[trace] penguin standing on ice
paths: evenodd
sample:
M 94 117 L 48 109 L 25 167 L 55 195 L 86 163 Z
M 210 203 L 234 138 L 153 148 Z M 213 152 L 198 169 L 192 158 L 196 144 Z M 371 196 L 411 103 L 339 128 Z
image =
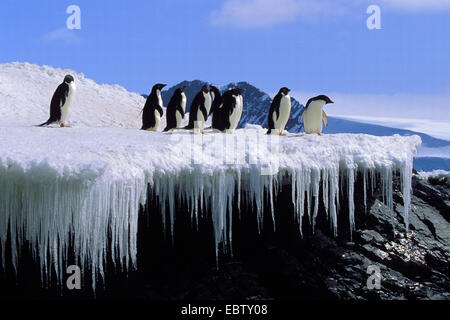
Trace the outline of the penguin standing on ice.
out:
M 63 82 L 57 88 L 52 97 L 50 107 L 50 115 L 49 119 L 45 122 L 38 126 L 44 126 L 49 125 L 55 123 L 60 124 L 61 127 L 70 127 L 66 123 L 69 118 L 71 114 L 73 104 L 75 98 L 76 88 L 73 76 L 70 75 L 66 75 Z
M 217 109 L 213 114 L 213 121 L 212 128 L 221 131 L 232 132 L 236 129 L 238 125 L 242 115 L 243 105 L 243 98 L 242 94 L 244 90 L 239 88 L 235 88 L 227 91 L 223 94 L 220 108 Z
M 291 99 L 289 95 L 290 90 L 286 87 L 282 87 L 272 101 L 271 106 L 269 111 L 268 122 L 268 130 L 267 134 L 278 134 L 283 137 L 283 131 L 288 121 L 290 116 L 291 106 Z
M 199 130 L 203 132 L 204 125 L 208 118 L 210 111 L 211 113 L 212 99 L 210 93 L 210 85 L 204 85 L 201 89 L 199 93 L 197 94 L 192 102 L 189 115 L 189 124 L 183 129 L 190 129 Z
M 159 127 L 160 120 L 163 115 L 163 108 L 162 110 L 163 103 L 161 95 L 161 90 L 167 85 L 158 83 L 153 86 L 151 93 L 148 97 L 144 106 L 142 117 L 142 126 L 141 130 L 153 131 L 157 131 Z
M 181 127 L 182 120 L 184 119 L 187 99 L 184 90 L 187 86 L 183 86 L 176 89 L 167 106 L 166 110 L 166 114 L 167 124 L 164 130 L 165 131 L 173 130 Z
M 319 95 L 308 100 L 305 109 L 302 113 L 301 117 L 303 118 L 304 127 L 307 134 L 315 134 L 322 135 L 322 127 L 323 129 L 322 119 L 324 120 L 326 127 L 328 124 L 328 120 L 326 115 L 323 109 L 324 105 L 329 104 L 335 103 L 328 97 L 324 95 Z

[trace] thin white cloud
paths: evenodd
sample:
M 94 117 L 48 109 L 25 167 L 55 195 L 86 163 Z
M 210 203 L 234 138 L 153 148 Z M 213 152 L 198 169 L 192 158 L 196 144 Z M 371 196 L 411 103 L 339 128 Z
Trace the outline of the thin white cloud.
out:
M 252 28 L 269 27 L 277 24 L 289 22 L 294 20 L 299 16 L 307 18 L 314 16 L 319 16 L 326 15 L 332 11 L 334 15 L 342 13 L 347 8 L 335 6 L 335 3 L 328 0 L 232 0 L 226 0 L 218 10 L 212 12 L 210 17 L 212 25 L 221 26 L 227 26 L 247 28 Z
M 378 0 L 381 7 L 384 7 L 403 11 L 416 12 L 435 12 L 446 11 L 450 10 L 450 0 Z M 372 0 L 368 2 L 373 2 Z
M 281 0 L 277 1 L 269 0 L 226 0 L 218 11 L 214 11 L 211 15 L 211 20 L 214 25 L 244 27 L 260 27 L 269 26 L 283 22 L 291 21 L 296 17 L 300 10 L 300 7 L 298 2 L 294 0 Z
M 440 12 L 450 10 L 450 0 L 344 0 L 225 0 L 219 8 L 211 13 L 210 18 L 211 23 L 216 26 L 227 26 L 239 28 L 256 28 L 269 27 L 278 24 L 290 22 L 300 17 L 305 20 L 327 17 L 341 17 L 359 12 L 364 16 L 366 13 L 365 8 L 372 4 L 376 4 L 380 6 L 382 10 L 409 12 Z
M 81 42 L 81 38 L 76 35 L 75 32 L 77 31 L 72 31 L 66 28 L 60 28 L 46 34 L 39 39 L 43 42 L 59 41 L 68 44 L 76 44 Z

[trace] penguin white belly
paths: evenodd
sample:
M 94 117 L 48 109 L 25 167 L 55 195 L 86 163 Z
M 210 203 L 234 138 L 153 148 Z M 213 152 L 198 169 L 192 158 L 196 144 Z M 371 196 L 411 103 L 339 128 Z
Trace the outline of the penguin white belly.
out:
M 211 108 L 212 104 L 212 102 L 211 95 L 208 93 L 203 93 L 205 100 L 204 104 L 207 112 L 207 115 L 211 114 L 210 113 Z
M 181 127 L 183 118 L 180 112 L 177 109 L 176 114 L 176 127 L 179 128 Z M 181 107 L 185 113 L 186 108 L 186 104 L 187 100 L 185 95 L 183 92 L 182 95 Z
M 65 123 L 67 122 L 70 117 L 75 98 L 76 87 L 74 83 L 73 82 L 69 84 L 69 92 L 65 102 L 63 106 L 61 106 L 61 116 L 60 123 L 64 124 Z
M 157 90 L 157 94 L 159 106 L 162 107 L 163 107 L 163 102 L 160 90 Z
M 203 130 L 205 121 L 203 114 L 200 109 L 197 112 L 197 118 L 195 123 L 194 124 L 194 128 L 197 129 Z
M 154 110 L 155 125 L 152 127 L 147 129 L 147 131 L 156 131 L 154 132 L 158 131 L 159 126 L 160 122 L 161 119 L 160 114 L 158 110 Z
M 290 116 L 291 106 L 291 100 L 289 95 L 285 95 L 287 96 L 282 97 L 280 103 L 279 112 L 279 116 L 276 120 L 277 116 L 275 111 L 273 117 L 274 124 L 274 128 L 278 130 L 279 131 L 275 133 L 282 133 L 288 121 Z
M 182 120 L 183 120 L 180 112 L 178 111 L 176 111 L 176 128 L 179 128 L 181 126 Z
M 233 111 L 230 117 L 230 127 L 229 129 L 233 130 L 237 128 L 238 125 L 241 118 L 243 106 L 243 102 L 242 97 L 238 96 L 239 97 L 235 97 L 236 101 L 236 106 Z
M 309 134 L 314 133 L 321 133 L 323 128 L 322 115 L 323 110 L 322 110 L 324 103 L 318 101 L 310 104 L 304 114 L 304 124 L 305 132 Z

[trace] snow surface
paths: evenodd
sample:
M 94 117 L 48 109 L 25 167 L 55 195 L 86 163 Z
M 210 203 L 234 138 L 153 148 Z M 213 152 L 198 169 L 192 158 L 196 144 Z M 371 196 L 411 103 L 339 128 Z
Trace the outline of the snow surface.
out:
M 31 63 L 12 63 L 0 64 L 0 108 L 1 112 L 0 123 L 4 125 L 26 125 L 31 126 L 45 122 L 49 117 L 50 100 L 58 85 L 61 84 L 66 74 L 74 76 L 77 88 L 76 96 L 72 114 L 69 123 L 78 126 L 103 127 L 127 127 L 140 128 L 141 122 L 140 112 L 144 106 L 145 100 L 140 94 L 130 92 L 118 85 L 100 85 L 87 78 L 81 73 L 70 70 L 59 69 L 48 66 L 38 66 Z
M 318 213 L 319 201 L 323 201 L 327 216 L 336 235 L 340 189 L 345 187 L 350 209 L 350 229 L 354 231 L 354 183 L 357 173 L 362 173 L 365 196 L 378 180 L 383 184 L 383 197 L 392 214 L 392 181 L 394 170 L 401 173 L 405 206 L 404 217 L 407 225 L 410 204 L 413 157 L 421 141 L 419 136 L 400 136 L 378 137 L 362 134 L 305 135 L 292 133 L 285 137 L 265 135 L 266 130 L 256 125 L 249 125 L 233 134 L 208 133 L 203 135 L 181 130 L 173 133 L 137 131 L 140 121 L 134 122 L 144 102 L 143 98 L 118 86 L 99 85 L 75 72 L 25 64 L 0 65 L 0 111 L 8 116 L 0 122 L 0 239 L 4 268 L 8 225 L 12 236 L 11 247 L 13 265 L 17 268 L 19 250 L 24 241 L 28 241 L 41 266 L 43 281 L 47 281 L 53 267 L 56 271 L 58 281 L 62 281 L 70 243 L 75 251 L 76 263 L 83 268 L 91 267 L 94 287 L 97 274 L 102 276 L 107 255 L 127 269 L 136 267 L 138 207 L 145 204 L 148 187 L 156 194 L 161 202 L 168 204 L 168 222 L 165 211 L 161 212 L 164 222 L 173 233 L 175 204 L 185 199 L 189 204 L 185 211 L 195 220 L 203 213 L 210 212 L 214 228 L 216 251 L 222 243 L 224 249 L 232 249 L 232 199 L 238 197 L 238 204 L 252 204 L 261 229 L 265 203 L 271 203 L 273 218 L 273 202 L 280 184 L 291 183 L 295 214 L 302 233 L 301 219 L 306 213 L 314 224 Z M 74 128 L 41 128 L 30 125 L 46 120 L 47 106 L 53 90 L 65 73 L 75 74 L 79 88 L 73 115 Z M 90 117 L 94 108 L 102 117 Z M 324 192 L 319 194 L 321 185 Z

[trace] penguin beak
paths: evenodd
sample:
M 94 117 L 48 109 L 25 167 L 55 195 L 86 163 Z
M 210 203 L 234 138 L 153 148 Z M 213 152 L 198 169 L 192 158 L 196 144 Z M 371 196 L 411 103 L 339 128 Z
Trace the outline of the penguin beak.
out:
M 334 104 L 334 103 L 331 99 L 329 103 L 328 101 L 328 104 Z

